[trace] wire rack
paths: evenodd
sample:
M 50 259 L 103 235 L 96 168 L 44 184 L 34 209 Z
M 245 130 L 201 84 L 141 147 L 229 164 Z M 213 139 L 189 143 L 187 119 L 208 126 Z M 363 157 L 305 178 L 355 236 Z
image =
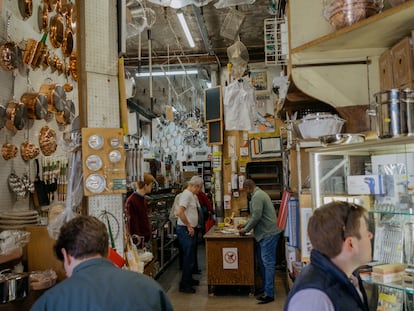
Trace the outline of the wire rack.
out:
M 287 22 L 285 18 L 270 18 L 264 20 L 264 32 L 265 54 L 265 65 L 287 65 L 288 61 L 288 41 L 287 26 Z

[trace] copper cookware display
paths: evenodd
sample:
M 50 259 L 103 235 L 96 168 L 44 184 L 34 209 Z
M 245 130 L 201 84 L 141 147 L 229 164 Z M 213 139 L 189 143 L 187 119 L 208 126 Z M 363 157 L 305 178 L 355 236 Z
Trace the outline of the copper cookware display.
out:
M 22 54 L 20 48 L 13 42 L 8 41 L 1 44 L 0 45 L 0 65 L 4 70 L 11 71 L 19 67 L 21 63 Z
M 59 112 L 58 111 L 55 115 L 55 118 L 57 123 L 63 125 L 67 125 L 71 124 L 75 115 L 75 106 L 73 101 L 71 100 L 67 100 L 64 108 L 63 111 Z
M 56 7 L 58 0 L 43 0 L 44 5 L 46 6 L 49 13 L 50 13 L 56 9 Z
M 35 145 L 35 144 L 28 141 L 26 141 L 21 144 L 20 149 L 21 156 L 24 161 L 28 161 L 33 159 L 37 157 L 39 155 L 40 151 L 39 147 Z
M 48 110 L 48 103 L 47 98 L 44 94 L 38 93 L 24 93 L 21 98 L 21 102 L 26 105 L 27 110 L 29 119 L 38 119 L 36 120 L 44 119 L 46 118 Z
M 66 102 L 66 93 L 63 87 L 63 86 L 55 84 L 51 83 L 53 84 L 43 84 L 40 88 L 39 93 L 46 95 L 48 104 L 48 111 L 51 112 L 59 112 L 63 110 Z
M 62 15 L 61 14 L 57 14 L 52 17 L 51 17 L 49 25 L 49 38 L 51 43 L 54 48 L 60 48 L 63 42 L 64 38 L 64 19 Z
M 18 0 L 18 5 L 20 13 L 25 21 L 25 19 L 27 19 L 32 16 L 33 10 L 33 5 L 32 0 Z
M 13 100 L 8 103 L 6 110 L 7 121 L 6 122 L 6 128 L 13 131 L 22 130 L 24 127 L 26 122 L 27 116 L 27 110 L 25 105 L 17 101 Z

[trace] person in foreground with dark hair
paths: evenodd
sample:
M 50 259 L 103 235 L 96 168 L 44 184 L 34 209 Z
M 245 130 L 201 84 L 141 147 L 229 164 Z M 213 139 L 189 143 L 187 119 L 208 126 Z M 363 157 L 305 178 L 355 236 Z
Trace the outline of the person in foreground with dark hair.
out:
M 374 235 L 368 230 L 367 210 L 361 206 L 344 202 L 332 202 L 314 210 L 308 224 L 308 235 L 312 245 L 310 264 L 304 268 L 295 281 L 292 289 L 289 293 L 284 307 L 285 311 L 300 311 L 304 310 L 311 311 L 346 311 L 369 310 L 367 296 L 361 280 L 356 272 L 357 268 L 371 261 L 372 257 L 371 241 Z
M 132 271 L 120 269 L 107 259 L 109 243 L 109 237 L 105 225 L 95 217 L 89 216 L 78 216 L 62 226 L 59 237 L 54 246 L 54 251 L 58 259 L 62 261 L 68 278 L 46 291 L 35 303 L 31 309 L 33 311 L 89 311 L 93 310 L 106 311 L 135 311 L 174 310 L 166 294 L 156 281 L 145 275 Z

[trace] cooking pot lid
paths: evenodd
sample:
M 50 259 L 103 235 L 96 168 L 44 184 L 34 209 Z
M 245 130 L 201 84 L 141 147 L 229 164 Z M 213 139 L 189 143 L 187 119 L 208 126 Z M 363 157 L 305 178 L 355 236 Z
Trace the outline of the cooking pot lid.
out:
M 48 106 L 47 97 L 43 94 L 38 94 L 35 101 L 35 111 L 36 117 L 40 119 L 44 119 L 47 115 L 48 111 Z
M 66 31 L 65 33 L 65 37 L 63 41 L 62 48 L 62 52 L 65 57 L 69 57 L 71 54 L 73 50 L 73 45 L 74 41 L 73 38 L 73 34 L 69 27 Z
M 53 94 L 53 103 L 57 111 L 63 111 L 66 103 L 66 93 L 64 89 L 61 85 L 56 85 Z
M 15 110 L 15 114 L 14 121 L 13 123 L 17 130 L 21 130 L 24 128 L 27 117 L 27 109 L 25 105 L 24 104 L 20 104 L 16 106 Z

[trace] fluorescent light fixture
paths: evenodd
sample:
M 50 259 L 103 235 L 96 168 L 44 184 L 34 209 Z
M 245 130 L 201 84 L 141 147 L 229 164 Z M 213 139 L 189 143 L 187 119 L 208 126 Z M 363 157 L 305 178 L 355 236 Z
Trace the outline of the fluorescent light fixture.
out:
M 182 28 L 186 36 L 188 42 L 190 46 L 190 47 L 194 48 L 195 46 L 195 44 L 190 31 L 187 24 L 183 14 L 182 12 L 178 12 L 177 15 L 178 18 L 180 22 Z
M 192 70 L 183 70 L 163 71 L 158 71 L 152 72 L 152 76 L 165 76 L 184 75 L 191 75 L 198 74 L 198 70 L 194 69 L 190 69 Z M 151 73 L 147 72 L 137 72 L 136 75 L 136 77 L 149 77 Z

